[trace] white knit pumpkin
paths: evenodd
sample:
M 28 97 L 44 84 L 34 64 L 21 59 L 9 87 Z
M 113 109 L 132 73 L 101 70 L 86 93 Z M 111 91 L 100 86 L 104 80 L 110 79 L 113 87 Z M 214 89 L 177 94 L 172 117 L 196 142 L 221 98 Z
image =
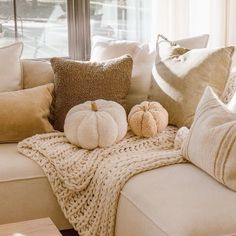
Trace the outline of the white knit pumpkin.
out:
M 145 101 L 138 105 L 135 105 L 131 110 L 128 116 L 128 119 L 129 125 L 134 134 L 143 137 L 152 137 L 156 135 L 158 133 L 164 130 L 168 124 L 168 113 L 160 103 L 156 102 L 149 102 Z
M 127 131 L 127 124 L 126 113 L 124 109 L 121 105 L 117 103 L 112 101 L 108 101 L 100 99 L 95 101 L 89 101 L 74 107 L 69 111 L 66 117 L 64 127 L 64 131 L 67 138 L 71 143 L 83 148 L 91 150 L 97 147 L 107 147 L 119 141 L 126 135 Z

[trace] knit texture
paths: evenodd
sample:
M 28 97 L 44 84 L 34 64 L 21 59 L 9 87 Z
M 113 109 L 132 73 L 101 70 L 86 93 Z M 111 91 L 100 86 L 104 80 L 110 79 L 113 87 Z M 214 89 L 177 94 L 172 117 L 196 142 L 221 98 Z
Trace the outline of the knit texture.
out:
M 78 232 L 80 236 L 114 236 L 116 213 L 120 192 L 125 183 L 133 176 L 139 173 L 168 165 L 185 162 L 180 153 L 180 150 L 174 150 L 173 145 L 176 132 L 176 128 L 172 127 L 167 127 L 167 129 L 155 137 L 147 139 L 143 139 L 136 136 L 129 132 L 125 138 L 120 142 L 108 148 L 98 148 L 92 151 L 81 149 L 69 143 L 64 134 L 59 132 L 47 134 L 36 135 L 23 141 L 18 144 L 18 151 L 31 159 L 36 161 L 43 169 L 50 183 L 65 216 Z

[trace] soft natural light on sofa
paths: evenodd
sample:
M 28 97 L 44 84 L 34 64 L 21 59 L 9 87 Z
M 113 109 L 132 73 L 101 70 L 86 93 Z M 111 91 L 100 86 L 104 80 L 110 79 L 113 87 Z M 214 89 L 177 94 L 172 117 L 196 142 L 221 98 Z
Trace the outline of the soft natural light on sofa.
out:
M 236 92 L 233 97 L 230 101 L 227 106 L 230 111 L 234 111 L 235 113 L 236 109 Z
M 26 236 L 26 235 L 19 233 L 15 233 L 11 236 Z

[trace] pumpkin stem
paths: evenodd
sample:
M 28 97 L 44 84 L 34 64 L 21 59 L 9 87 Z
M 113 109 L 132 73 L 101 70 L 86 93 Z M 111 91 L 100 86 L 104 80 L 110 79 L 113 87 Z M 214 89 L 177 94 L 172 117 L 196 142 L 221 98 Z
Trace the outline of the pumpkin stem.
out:
M 91 110 L 96 112 L 97 110 L 98 112 L 98 109 L 95 101 L 92 101 L 91 104 Z

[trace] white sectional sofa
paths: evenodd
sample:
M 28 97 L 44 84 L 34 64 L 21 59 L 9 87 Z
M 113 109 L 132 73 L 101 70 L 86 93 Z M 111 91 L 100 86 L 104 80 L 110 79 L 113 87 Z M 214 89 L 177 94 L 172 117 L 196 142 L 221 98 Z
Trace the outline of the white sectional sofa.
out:
M 236 235 L 236 192 L 231 191 L 198 168 L 191 164 L 179 164 L 154 170 L 140 174 L 130 179 L 126 184 L 121 193 L 118 207 L 116 223 L 116 236 L 197 236 L 211 236 Z M 11 143 L 9 144 L 0 144 L 0 224 L 15 222 L 44 217 L 50 217 L 60 230 L 72 228 L 64 216 L 51 189 L 48 180 L 39 166 L 31 160 L 17 152 L 17 143 Z M 53 75 L 50 65 L 43 62 L 23 61 L 24 69 L 24 87 L 31 87 L 52 81 Z M 36 79 L 32 83 L 32 78 Z

